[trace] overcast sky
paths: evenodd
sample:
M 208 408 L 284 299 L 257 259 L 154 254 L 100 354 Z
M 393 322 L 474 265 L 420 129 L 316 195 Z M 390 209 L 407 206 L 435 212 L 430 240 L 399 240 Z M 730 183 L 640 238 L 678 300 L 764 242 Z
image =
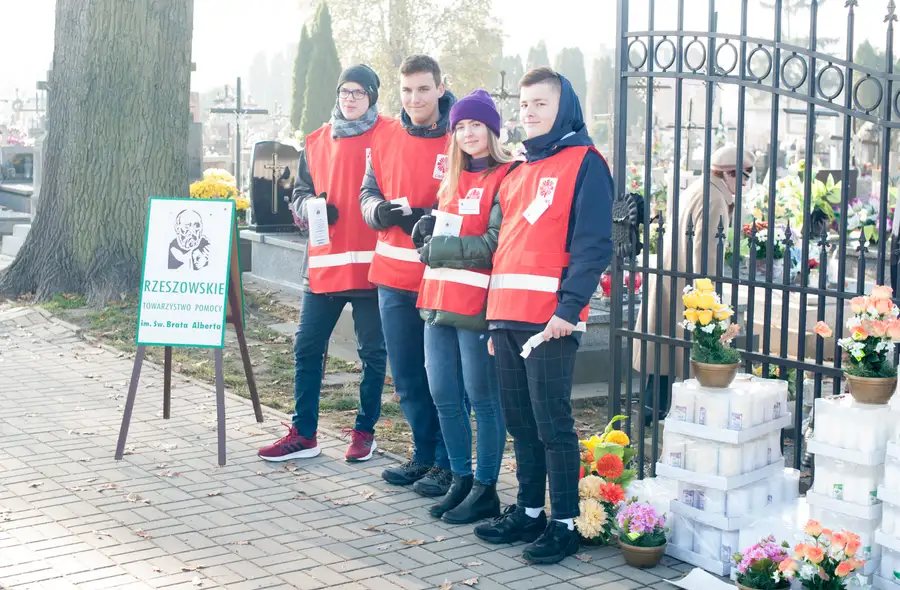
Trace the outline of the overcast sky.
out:
M 193 76 L 194 90 L 203 90 L 230 82 L 238 75 L 245 75 L 253 56 L 261 50 L 277 54 L 287 43 L 296 43 L 303 16 L 297 0 L 195 0 L 194 59 L 198 67 Z M 506 53 L 526 55 L 530 45 L 541 39 L 546 40 L 552 58 L 565 45 L 581 47 L 589 59 L 599 54 L 601 46 L 613 47 L 615 43 L 615 0 L 553 0 L 551 11 L 544 0 L 494 0 L 494 9 L 503 26 L 506 37 Z M 52 57 L 55 0 L 0 0 L 4 28 L 0 38 L 0 99 L 11 98 L 17 87 L 25 94 L 33 95 L 36 80 L 43 78 Z M 878 48 L 885 45 L 883 20 L 887 0 L 860 0 L 855 32 L 857 43 L 867 36 Z M 845 0 L 820 0 L 820 36 L 846 37 Z M 738 32 L 740 0 L 716 0 L 720 31 Z M 759 0 L 751 0 L 750 34 L 771 37 L 773 24 L 772 13 L 761 8 Z M 686 16 L 685 29 L 702 29 L 706 27 L 708 2 L 701 0 L 688 0 L 692 7 Z M 675 0 L 657 0 L 657 27 L 675 27 Z M 647 25 L 646 1 L 631 0 L 631 29 L 645 29 Z M 793 26 L 800 35 L 808 29 L 808 13 L 797 17 Z M 0 102 L 0 114 L 5 110 Z

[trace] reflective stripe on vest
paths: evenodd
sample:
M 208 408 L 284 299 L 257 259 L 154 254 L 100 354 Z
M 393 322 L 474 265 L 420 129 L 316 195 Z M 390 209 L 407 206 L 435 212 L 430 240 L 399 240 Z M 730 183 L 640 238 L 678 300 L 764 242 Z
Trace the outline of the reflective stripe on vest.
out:
M 490 279 L 490 289 L 507 289 L 533 291 L 547 293 L 557 293 L 559 286 L 559 278 L 524 274 L 493 274 Z
M 487 289 L 492 282 L 491 276 L 467 270 L 444 268 L 435 268 L 427 267 L 424 273 L 423 279 L 449 282 L 476 287 L 483 289 Z
M 418 251 L 414 248 L 406 248 L 392 245 L 379 240 L 376 244 L 375 253 L 385 257 L 400 261 L 420 263 L 420 259 Z
M 349 252 L 315 256 L 310 254 L 309 261 L 309 268 L 323 268 L 343 266 L 353 264 L 368 264 L 373 260 L 375 251 L 361 251 L 359 252 Z

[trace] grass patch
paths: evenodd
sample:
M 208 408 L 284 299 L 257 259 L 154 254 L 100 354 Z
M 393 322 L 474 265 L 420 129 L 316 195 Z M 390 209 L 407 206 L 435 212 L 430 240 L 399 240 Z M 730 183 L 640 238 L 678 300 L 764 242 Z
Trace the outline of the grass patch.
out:
M 86 304 L 84 296 L 76 294 L 58 294 L 53 296 L 51 300 L 43 303 L 42 306 L 43 307 L 52 313 L 56 313 L 62 310 L 77 309 L 85 308 Z

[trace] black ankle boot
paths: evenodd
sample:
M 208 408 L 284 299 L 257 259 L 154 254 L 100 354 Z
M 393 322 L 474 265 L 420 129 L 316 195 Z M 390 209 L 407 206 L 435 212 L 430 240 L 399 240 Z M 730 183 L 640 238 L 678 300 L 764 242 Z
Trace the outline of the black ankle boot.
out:
M 448 491 L 443 497 L 440 502 L 434 505 L 429 509 L 429 513 L 436 518 L 440 518 L 448 511 L 454 508 L 466 499 L 472 489 L 474 477 L 474 475 L 462 476 L 453 473 L 451 484 Z
M 486 485 L 476 480 L 468 495 L 459 505 L 443 514 L 442 520 L 451 524 L 467 524 L 488 518 L 494 518 L 500 516 L 500 501 L 496 489 L 496 484 Z

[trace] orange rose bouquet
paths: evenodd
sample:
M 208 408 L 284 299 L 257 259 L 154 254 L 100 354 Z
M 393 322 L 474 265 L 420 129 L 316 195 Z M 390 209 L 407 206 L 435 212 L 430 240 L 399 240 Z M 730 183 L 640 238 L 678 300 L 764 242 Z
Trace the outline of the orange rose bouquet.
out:
M 847 531 L 833 532 L 824 528 L 818 521 L 810 520 L 804 528 L 807 538 L 806 542 L 800 543 L 794 548 L 794 555 L 783 560 L 778 565 L 780 574 L 789 578 L 795 577 L 805 590 L 838 590 L 846 587 L 852 573 L 863 567 L 865 561 L 855 557 L 861 546 L 860 536 Z

